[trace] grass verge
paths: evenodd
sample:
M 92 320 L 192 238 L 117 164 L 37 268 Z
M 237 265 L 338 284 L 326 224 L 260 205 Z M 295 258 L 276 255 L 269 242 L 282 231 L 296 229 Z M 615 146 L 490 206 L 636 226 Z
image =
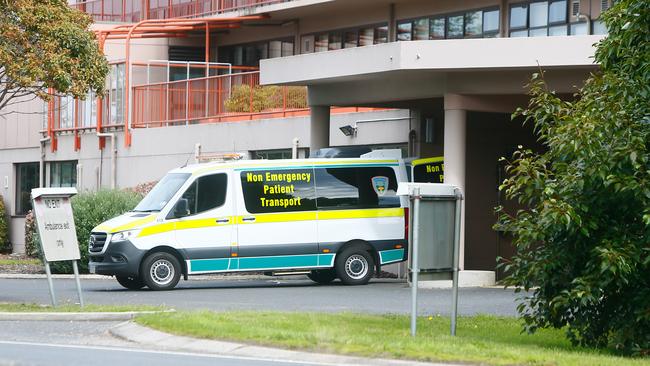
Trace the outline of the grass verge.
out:
M 294 349 L 333 353 L 358 355 L 379 358 L 411 359 L 415 360 L 484 363 L 495 365 L 602 365 L 606 366 L 641 365 L 650 365 L 650 360 L 618 357 L 608 352 L 572 347 L 561 330 L 540 330 L 535 335 L 521 334 L 521 323 L 515 318 L 489 316 L 462 317 L 458 319 L 457 337 L 449 336 L 449 319 L 440 316 L 418 319 L 418 337 L 410 338 L 408 317 L 399 315 L 366 315 L 350 313 L 332 314 L 310 313 L 254 312 L 227 312 L 221 313 L 202 311 L 151 314 L 135 318 L 138 323 L 163 331 L 180 335 L 210 339 L 228 340 Z
M 147 311 L 161 311 L 166 310 L 162 307 L 135 305 L 95 305 L 91 304 L 87 305 L 82 308 L 74 304 L 66 304 L 58 306 L 55 308 L 49 305 L 10 303 L 0 303 L 0 312 L 124 312 Z
M 38 259 L 0 259 L 0 265 L 16 266 L 19 265 L 40 265 L 42 264 L 40 260 Z

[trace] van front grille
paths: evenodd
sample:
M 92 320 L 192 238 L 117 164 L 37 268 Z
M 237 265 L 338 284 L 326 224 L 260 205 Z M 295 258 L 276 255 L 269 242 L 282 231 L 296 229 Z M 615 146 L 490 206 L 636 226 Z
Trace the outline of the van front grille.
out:
M 90 236 L 88 248 L 89 248 L 89 252 L 93 253 L 97 253 L 102 251 L 106 242 L 107 237 L 107 233 L 99 233 L 93 232 Z

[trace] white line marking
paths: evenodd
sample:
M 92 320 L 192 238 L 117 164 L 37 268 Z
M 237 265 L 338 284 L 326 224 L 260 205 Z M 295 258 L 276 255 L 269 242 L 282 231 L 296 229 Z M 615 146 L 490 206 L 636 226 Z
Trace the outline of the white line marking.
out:
M 189 356 L 207 358 L 230 359 L 257 361 L 277 362 L 297 364 L 318 365 L 333 366 L 342 364 L 336 363 L 327 363 L 307 361 L 286 360 L 282 359 L 241 356 L 217 355 L 213 354 L 191 353 L 187 352 L 169 351 L 146 350 L 115 347 L 80 345 L 54 344 L 35 342 L 13 341 L 0 341 L 0 345 L 4 344 L 9 345 L 15 345 L 36 346 L 57 348 L 93 350 L 112 351 L 151 354 L 157 354 L 177 356 Z

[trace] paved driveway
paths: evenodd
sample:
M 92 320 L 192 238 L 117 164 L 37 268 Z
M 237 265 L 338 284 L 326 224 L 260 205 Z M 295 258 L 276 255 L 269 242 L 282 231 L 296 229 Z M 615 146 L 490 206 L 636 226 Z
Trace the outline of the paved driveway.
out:
M 410 289 L 405 282 L 375 279 L 365 286 L 344 286 L 337 282 L 327 286 L 317 285 L 301 276 L 293 279 L 226 279 L 181 281 L 175 291 L 157 292 L 148 290 L 134 291 L 124 290 L 115 280 L 108 278 L 103 280 L 90 279 L 82 280 L 85 303 L 100 304 L 133 304 L 164 305 L 179 309 L 244 310 L 267 310 L 290 311 L 391 313 L 410 313 Z M 513 291 L 500 288 L 462 288 L 459 293 L 459 315 L 488 314 L 511 316 L 516 315 L 516 295 Z M 0 302 L 17 302 L 50 304 L 46 279 L 0 279 Z M 422 315 L 435 314 L 449 315 L 451 304 L 451 289 L 422 289 L 419 293 L 419 310 Z M 58 302 L 75 303 L 77 299 L 74 281 L 67 279 L 55 279 L 54 284 Z

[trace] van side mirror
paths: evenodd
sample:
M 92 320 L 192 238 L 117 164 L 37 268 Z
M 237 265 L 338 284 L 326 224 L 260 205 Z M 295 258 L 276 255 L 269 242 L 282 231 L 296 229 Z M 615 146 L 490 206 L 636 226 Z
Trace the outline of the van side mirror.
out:
M 187 199 L 185 198 L 180 198 L 174 208 L 174 216 L 175 218 L 179 218 L 189 216 L 190 212 L 189 211 L 189 204 Z

